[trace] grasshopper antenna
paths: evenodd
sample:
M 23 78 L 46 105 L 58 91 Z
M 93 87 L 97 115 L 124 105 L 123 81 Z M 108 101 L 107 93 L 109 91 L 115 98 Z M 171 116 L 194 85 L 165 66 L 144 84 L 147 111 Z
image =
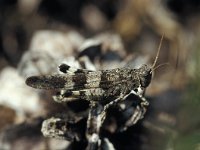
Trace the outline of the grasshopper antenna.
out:
M 171 65 L 168 63 L 169 62 L 160 64 L 152 69 L 152 71 L 154 71 L 159 68 L 166 65 Z
M 164 34 L 163 34 L 160 41 L 158 49 L 156 56 L 156 57 L 153 64 L 151 68 L 154 68 L 158 59 L 158 58 L 160 51 L 162 43 L 164 36 Z

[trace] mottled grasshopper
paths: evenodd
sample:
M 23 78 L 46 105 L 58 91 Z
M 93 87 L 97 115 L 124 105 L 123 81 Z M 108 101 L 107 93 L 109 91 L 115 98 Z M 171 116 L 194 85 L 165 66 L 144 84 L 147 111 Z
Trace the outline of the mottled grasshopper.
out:
M 86 136 L 89 142 L 88 149 L 93 149 L 90 147 L 97 147 L 99 140 L 100 140 L 99 135 L 100 128 L 106 116 L 106 112 L 109 107 L 115 105 L 119 104 L 125 100 L 130 94 L 136 95 L 140 101 L 140 104 L 136 107 L 136 111 L 132 116 L 126 123 L 124 129 L 134 124 L 143 117 L 149 104 L 144 95 L 145 90 L 149 85 L 151 81 L 152 77 L 152 73 L 155 68 L 159 53 L 163 37 L 163 35 L 160 43 L 157 53 L 156 57 L 152 66 L 144 65 L 137 69 L 127 68 L 120 68 L 109 70 L 94 71 L 83 69 L 75 69 L 65 64 L 61 64 L 59 67 L 59 71 L 63 74 L 48 75 L 38 76 L 32 76 L 26 79 L 26 84 L 34 88 L 43 89 L 56 89 L 61 90 L 59 94 L 53 97 L 55 101 L 60 103 L 72 101 L 77 99 L 81 99 L 86 100 L 90 102 L 90 109 L 87 121 L 87 131 Z M 47 136 L 56 137 L 61 137 L 65 135 L 59 135 L 59 132 L 55 133 L 44 134 Z M 43 123 L 43 131 L 50 128 L 49 126 L 49 121 Z M 54 127 L 56 131 L 56 127 L 54 126 Z M 54 123 L 56 122 L 54 119 Z

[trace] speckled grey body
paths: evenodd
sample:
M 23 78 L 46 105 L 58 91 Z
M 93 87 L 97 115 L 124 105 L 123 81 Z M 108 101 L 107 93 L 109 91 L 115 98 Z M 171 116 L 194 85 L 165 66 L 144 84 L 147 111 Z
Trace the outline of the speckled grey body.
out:
M 72 99 L 76 99 L 80 98 L 85 100 L 94 101 L 99 101 L 108 102 L 122 95 L 125 95 L 129 93 L 133 90 L 137 93 L 139 88 L 143 90 L 148 86 L 151 80 L 151 68 L 144 64 L 140 69 L 123 68 L 119 68 L 111 70 L 93 71 L 89 71 L 85 70 L 83 71 L 79 69 L 74 72 L 73 74 L 67 71 L 68 70 L 63 71 L 63 63 L 61 72 L 67 73 L 65 74 L 60 74 L 41 76 L 34 76 L 27 79 L 26 83 L 30 86 L 35 88 L 48 89 L 59 89 L 61 90 L 60 94 L 54 97 L 55 100 L 59 102 L 66 101 Z M 65 69 L 69 68 L 67 65 Z

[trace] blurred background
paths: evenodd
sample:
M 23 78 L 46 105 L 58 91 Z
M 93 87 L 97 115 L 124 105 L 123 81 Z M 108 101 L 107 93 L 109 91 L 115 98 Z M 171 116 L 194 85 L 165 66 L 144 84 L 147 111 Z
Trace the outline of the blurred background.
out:
M 164 39 L 162 45 L 157 65 L 164 63 L 168 63 L 170 65 L 165 65 L 156 69 L 153 80 L 146 92 L 146 96 L 150 103 L 146 116 L 134 126 L 129 128 L 126 133 L 115 133 L 113 127 L 105 127 L 108 133 L 107 136 L 116 149 L 124 150 L 128 149 L 147 150 L 200 150 L 200 68 L 200 1 L 196 0 L 126 0 L 122 1 L 118 0 L 75 0 L 71 1 L 59 0 L 1 0 L 0 3 L 0 149 L 5 150 L 39 150 L 70 149 L 68 141 L 44 138 L 40 130 L 42 121 L 47 118 L 57 113 L 67 113 L 66 106 L 53 102 L 52 98 L 53 92 L 33 89 L 26 85 L 25 81 L 28 76 L 46 74 L 51 74 L 57 72 L 57 67 L 61 62 L 65 62 L 76 67 L 100 70 L 126 66 L 137 67 L 143 64 L 152 64 L 156 56 L 161 36 L 164 35 Z M 92 43 L 94 46 L 87 48 Z

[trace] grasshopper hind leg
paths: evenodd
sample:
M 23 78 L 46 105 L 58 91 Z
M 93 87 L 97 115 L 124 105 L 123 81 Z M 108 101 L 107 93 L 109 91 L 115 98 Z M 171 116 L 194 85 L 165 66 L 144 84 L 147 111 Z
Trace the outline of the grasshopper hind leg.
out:
M 62 90 L 62 91 L 57 93 L 57 94 L 53 96 L 54 101 L 59 103 L 63 103 L 73 101 L 78 99 L 78 98 L 73 96 L 73 92 L 71 91 L 66 91 Z
M 95 89 L 91 89 L 77 90 L 78 91 L 74 90 L 75 91 L 71 90 L 60 90 L 62 91 L 57 94 L 58 95 L 53 96 L 54 101 L 58 102 L 59 103 L 68 102 L 80 99 L 91 101 L 101 101 L 101 96 L 106 92 L 103 89 L 99 88 L 93 88 Z

